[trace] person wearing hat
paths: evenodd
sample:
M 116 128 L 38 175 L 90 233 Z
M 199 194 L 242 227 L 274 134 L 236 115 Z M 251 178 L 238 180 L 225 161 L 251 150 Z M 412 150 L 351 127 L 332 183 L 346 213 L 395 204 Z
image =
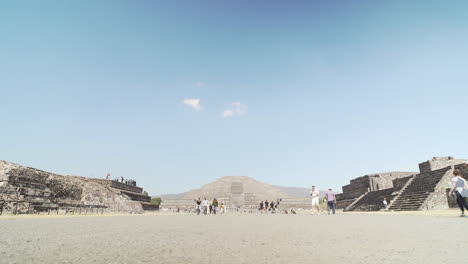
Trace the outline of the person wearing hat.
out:
M 329 187 L 329 189 L 326 193 L 327 203 L 327 208 L 329 216 L 330 214 L 330 210 L 332 210 L 333 214 L 335 214 L 336 206 L 336 198 L 335 194 L 332 190 L 332 187 Z

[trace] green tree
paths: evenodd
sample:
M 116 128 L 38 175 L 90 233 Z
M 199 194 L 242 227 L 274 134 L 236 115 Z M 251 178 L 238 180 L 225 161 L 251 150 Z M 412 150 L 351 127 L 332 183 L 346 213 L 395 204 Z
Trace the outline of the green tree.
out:
M 148 196 L 148 192 L 146 190 L 145 192 L 144 190 L 143 195 Z
M 152 198 L 151 201 L 152 204 L 159 205 L 161 204 L 162 200 L 160 197 L 154 197 L 156 198 Z

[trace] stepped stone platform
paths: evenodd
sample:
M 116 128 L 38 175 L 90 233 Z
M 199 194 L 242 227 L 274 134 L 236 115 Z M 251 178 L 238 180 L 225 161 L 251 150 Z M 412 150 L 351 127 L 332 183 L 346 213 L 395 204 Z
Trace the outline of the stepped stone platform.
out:
M 394 181 L 402 178 L 406 178 L 412 175 L 417 174 L 416 172 L 387 172 L 383 173 L 379 173 L 362 176 L 351 180 L 349 184 L 342 187 L 343 193 L 336 195 L 337 199 L 337 208 L 341 209 L 345 209 L 353 203 L 359 198 L 367 193 L 386 189 L 390 188 L 394 188 Z
M 147 195 L 143 194 L 143 188 L 140 187 L 127 184 L 116 181 L 102 180 L 107 182 L 104 184 L 110 184 L 110 187 L 114 189 L 119 191 L 121 195 L 122 194 L 127 196 L 133 201 L 141 202 L 140 203 L 144 211 L 154 211 L 159 210 L 159 205 L 156 205 L 151 203 L 151 197 Z
M 92 212 L 117 212 L 142 213 L 145 206 L 141 203 L 148 203 L 149 199 L 142 196 L 142 188 L 123 184 L 121 185 L 108 180 L 89 178 L 77 176 L 67 176 L 55 174 L 9 162 L 4 161 L 0 161 L 0 213 L 15 214 L 49 212 L 52 210 L 69 212 L 70 211 L 77 212 L 81 211 Z
M 402 173 L 392 180 L 392 187 L 381 190 L 377 190 L 371 187 L 371 182 L 367 186 L 367 181 L 362 180 L 362 177 L 352 180 L 351 184 L 343 187 L 343 194 L 337 195 L 338 203 L 344 206 L 344 211 L 368 211 L 383 210 L 383 199 L 386 198 L 388 205 L 387 210 L 398 211 L 444 209 L 456 207 L 456 203 L 453 197 L 448 196 L 448 192 L 451 184 L 450 180 L 453 176 L 453 170 L 456 168 L 460 169 L 464 178 L 468 180 L 468 160 L 445 157 L 440 158 L 436 157 L 429 161 L 423 162 L 419 164 L 420 172 L 406 177 Z M 370 187 L 365 191 L 366 186 Z

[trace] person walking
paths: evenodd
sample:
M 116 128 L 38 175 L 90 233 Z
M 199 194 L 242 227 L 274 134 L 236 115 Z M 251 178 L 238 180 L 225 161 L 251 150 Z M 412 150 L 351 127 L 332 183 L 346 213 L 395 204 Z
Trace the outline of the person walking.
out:
M 310 190 L 310 194 L 312 197 L 311 203 L 312 205 L 312 215 L 314 215 L 314 207 L 316 208 L 318 216 L 319 214 L 320 216 L 320 210 L 319 206 L 320 202 L 319 197 L 320 192 L 319 191 L 316 187 L 317 186 L 313 185 L 311 191 Z
M 268 200 L 265 200 L 264 204 L 265 206 L 264 207 L 265 213 L 267 213 L 269 204 Z
M 207 199 L 205 198 L 207 197 L 204 197 L 203 204 L 204 214 L 209 214 L 209 203 Z
M 467 183 L 465 179 L 461 177 L 459 169 L 455 169 L 453 172 L 454 177 L 453 177 L 451 181 L 452 183 L 452 187 L 449 193 L 449 195 L 451 195 L 455 194 L 457 202 L 457 203 L 461 211 L 461 213 L 460 217 L 465 217 L 464 209 L 466 208 L 468 211 L 468 204 L 467 204 L 465 199 L 468 195 L 468 188 Z
M 328 215 L 330 215 L 330 210 L 332 210 L 333 214 L 335 214 L 336 206 L 336 198 L 335 194 L 332 190 L 332 187 L 329 187 L 329 190 L 326 192 L 327 204 Z
M 384 198 L 383 201 L 383 205 L 384 209 L 386 209 L 388 204 L 386 198 Z
M 197 215 L 200 215 L 201 211 L 202 211 L 201 206 L 201 201 L 200 196 L 196 201 L 196 207 Z
M 212 203 L 213 209 L 213 213 L 216 214 L 218 210 L 218 202 L 216 198 L 215 197 Z

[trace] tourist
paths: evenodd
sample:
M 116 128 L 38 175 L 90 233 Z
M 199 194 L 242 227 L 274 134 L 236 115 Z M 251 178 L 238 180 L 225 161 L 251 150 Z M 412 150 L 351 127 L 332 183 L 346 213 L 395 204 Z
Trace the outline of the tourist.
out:
M 312 215 L 314 215 L 314 207 L 316 208 L 318 216 L 319 214 L 320 216 L 320 210 L 319 206 L 320 204 L 319 191 L 314 184 L 312 187 L 312 191 L 311 189 L 310 194 L 312 197 L 311 203 L 312 205 Z
M 332 210 L 333 214 L 335 214 L 336 206 L 336 198 L 335 194 L 332 190 L 332 187 L 329 187 L 329 190 L 326 192 L 327 204 L 328 215 L 330 215 L 330 210 Z
M 196 207 L 197 215 L 200 215 L 201 209 L 201 201 L 200 197 L 196 200 L 195 199 L 196 204 Z
M 220 208 L 220 213 L 223 214 L 225 213 L 225 208 L 224 203 L 221 203 Z
M 270 209 L 271 213 L 274 213 L 275 210 L 274 206 L 274 202 L 272 200 L 270 203 Z
M 264 204 L 261 200 L 260 204 L 259 211 L 263 213 L 264 208 Z
M 385 199 L 384 197 L 383 202 L 384 209 L 386 209 L 388 204 L 386 198 Z
M 267 201 L 269 200 L 265 200 L 264 205 L 265 214 L 266 212 L 267 214 L 269 202 Z
M 203 204 L 204 214 L 209 214 L 209 203 L 207 199 L 206 198 L 205 196 L 204 199 Z
M 218 202 L 216 198 L 215 197 L 212 204 L 213 206 L 213 210 L 214 214 L 216 214 L 218 209 Z
M 457 203 L 462 213 L 461 213 L 460 217 L 465 217 L 464 209 L 466 208 L 468 211 L 468 206 L 465 199 L 468 195 L 468 189 L 467 182 L 460 176 L 460 172 L 458 168 L 453 171 L 454 176 L 451 181 L 452 183 L 452 187 L 449 193 L 449 195 L 453 195 L 455 192 Z
M 106 175 L 106 180 L 110 180 L 111 174 L 108 172 Z

